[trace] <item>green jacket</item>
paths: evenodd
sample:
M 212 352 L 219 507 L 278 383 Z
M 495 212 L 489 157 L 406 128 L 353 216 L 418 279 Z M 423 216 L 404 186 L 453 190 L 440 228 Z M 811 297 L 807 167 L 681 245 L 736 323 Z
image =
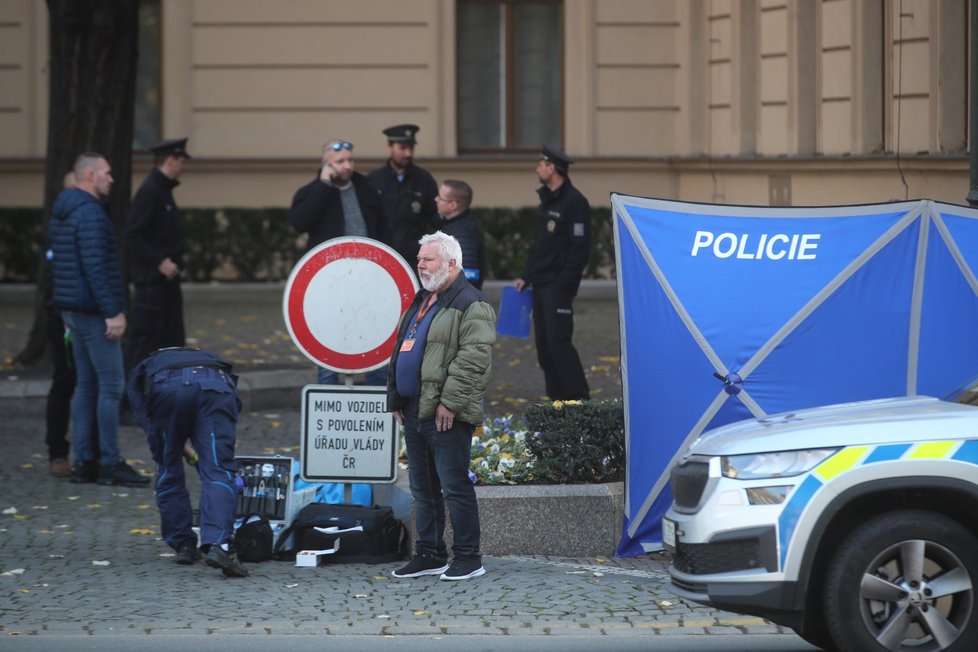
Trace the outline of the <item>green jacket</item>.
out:
M 433 318 L 428 332 L 422 359 L 418 401 L 419 419 L 432 419 L 439 403 L 452 412 L 458 420 L 478 426 L 484 421 L 482 404 L 491 371 L 491 354 L 496 332 L 496 317 L 494 309 L 483 294 L 468 283 L 461 272 L 448 288 L 438 295 L 437 302 L 439 309 Z M 403 409 L 410 400 L 399 395 L 396 388 L 396 371 L 397 355 L 409 324 L 406 317 L 415 313 L 420 303 L 427 294 L 420 291 L 402 318 L 389 369 L 387 407 L 390 412 Z

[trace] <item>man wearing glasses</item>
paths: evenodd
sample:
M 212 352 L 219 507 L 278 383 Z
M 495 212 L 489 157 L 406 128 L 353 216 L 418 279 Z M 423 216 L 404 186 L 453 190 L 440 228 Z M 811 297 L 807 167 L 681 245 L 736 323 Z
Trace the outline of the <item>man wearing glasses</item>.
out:
M 392 244 L 391 227 L 383 209 L 379 193 L 366 177 L 354 170 L 353 144 L 345 140 L 333 139 L 324 144 L 320 168 L 317 177 L 295 193 L 290 211 L 290 222 L 300 232 L 308 234 L 307 250 L 336 237 L 348 236 L 369 237 L 388 245 Z M 367 374 L 366 381 L 367 385 L 386 385 L 387 366 Z M 320 367 L 318 374 L 318 384 L 340 385 L 336 372 Z
M 308 233 L 307 250 L 333 238 L 344 236 L 368 237 L 390 245 L 392 240 L 390 226 L 384 213 L 379 193 L 365 176 L 356 172 L 352 153 L 353 144 L 343 140 L 334 139 L 325 143 L 317 177 L 295 193 L 290 210 L 290 222 L 299 232 Z

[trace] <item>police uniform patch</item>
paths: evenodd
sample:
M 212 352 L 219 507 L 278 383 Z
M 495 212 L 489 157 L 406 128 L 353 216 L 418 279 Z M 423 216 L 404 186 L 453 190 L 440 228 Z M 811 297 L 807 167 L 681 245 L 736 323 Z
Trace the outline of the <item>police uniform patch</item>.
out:
M 548 220 L 546 227 L 548 232 L 552 233 L 555 231 L 556 225 L 556 221 L 554 220 Z
M 584 237 L 584 223 L 573 223 L 573 235 L 576 237 Z

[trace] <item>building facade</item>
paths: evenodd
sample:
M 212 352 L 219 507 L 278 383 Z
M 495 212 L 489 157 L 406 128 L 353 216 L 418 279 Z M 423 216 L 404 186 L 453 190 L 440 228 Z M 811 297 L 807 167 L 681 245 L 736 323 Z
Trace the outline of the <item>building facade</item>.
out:
M 287 206 L 295 189 L 315 174 L 321 143 L 333 136 L 353 141 L 360 171 L 379 165 L 387 154 L 382 128 L 407 121 L 421 125 L 416 159 L 438 178 L 463 178 L 474 186 L 476 206 L 524 206 L 536 203 L 534 161 L 542 141 L 558 143 L 577 160 L 571 175 L 595 205 L 608 205 L 610 192 L 705 202 L 780 205 L 863 203 L 923 197 L 962 204 L 968 191 L 968 0 L 486 0 L 145 0 L 134 173 L 139 180 L 151 164 L 143 147 L 155 138 L 189 136 L 194 160 L 184 175 L 179 198 L 182 206 Z M 41 206 L 47 121 L 47 8 L 42 0 L 3 0 L 0 11 L 0 206 Z

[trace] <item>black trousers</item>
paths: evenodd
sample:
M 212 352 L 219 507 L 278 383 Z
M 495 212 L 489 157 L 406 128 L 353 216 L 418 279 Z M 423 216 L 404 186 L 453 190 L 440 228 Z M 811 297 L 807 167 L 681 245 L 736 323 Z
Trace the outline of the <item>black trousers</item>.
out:
M 546 391 L 551 400 L 586 400 L 590 398 L 589 388 L 578 353 L 572 343 L 573 327 L 573 295 L 556 282 L 533 286 L 533 319 L 536 345 L 539 365 L 544 372 Z
M 46 402 L 46 433 L 45 442 L 48 448 L 49 460 L 68 458 L 70 443 L 67 435 L 69 426 L 71 402 L 76 382 L 76 375 L 69 346 L 65 342 L 65 328 L 59 309 L 48 307 L 45 313 L 45 332 L 50 350 L 53 368 L 50 386 Z M 98 438 L 98 428 L 96 424 L 93 428 L 92 446 L 97 460 L 99 455 Z
M 162 279 L 151 283 L 139 283 L 135 285 L 133 301 L 133 305 L 129 312 L 128 328 L 129 334 L 124 356 L 127 372 L 138 364 L 151 353 L 159 348 L 185 346 L 185 337 L 182 296 L 180 281 L 176 279 L 169 281 Z

